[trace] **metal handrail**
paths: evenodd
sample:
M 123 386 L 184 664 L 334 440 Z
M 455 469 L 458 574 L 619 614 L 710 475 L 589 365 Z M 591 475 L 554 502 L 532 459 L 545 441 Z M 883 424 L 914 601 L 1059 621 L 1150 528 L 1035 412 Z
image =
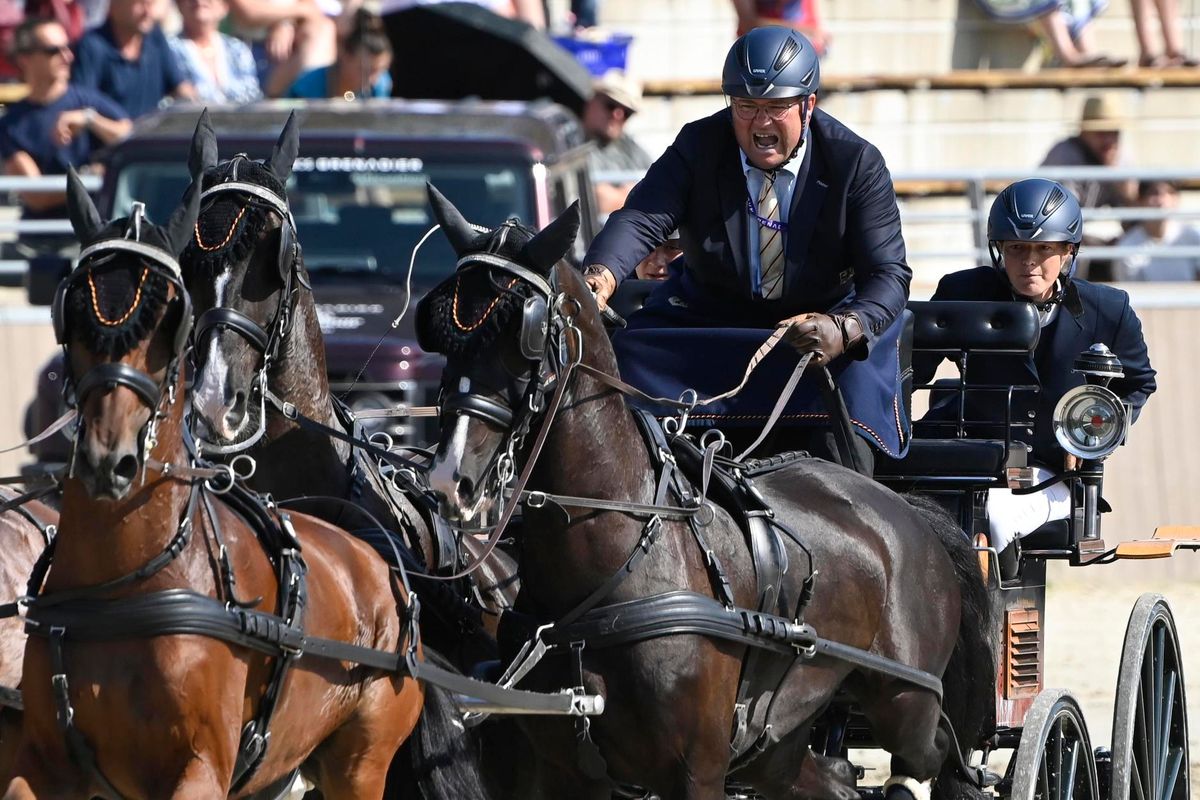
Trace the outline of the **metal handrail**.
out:
M 48 191 L 66 191 L 66 175 L 58 175 L 26 176 L 0 175 L 0 192 Z M 94 174 L 84 174 L 80 176 L 84 188 L 91 192 L 99 191 L 102 184 L 102 177 Z

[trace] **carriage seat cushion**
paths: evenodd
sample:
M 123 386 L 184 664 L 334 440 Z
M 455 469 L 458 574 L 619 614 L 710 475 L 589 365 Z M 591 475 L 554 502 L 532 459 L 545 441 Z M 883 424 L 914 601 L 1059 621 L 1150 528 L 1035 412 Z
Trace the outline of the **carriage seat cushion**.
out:
M 907 456 L 902 459 L 893 459 L 881 453 L 876 454 L 876 477 L 935 478 L 961 477 L 968 479 L 988 481 L 1003 477 L 1005 468 L 1026 466 L 1028 447 L 1015 441 L 1010 447 L 1006 458 L 1004 440 L 980 439 L 914 439 L 910 444 Z

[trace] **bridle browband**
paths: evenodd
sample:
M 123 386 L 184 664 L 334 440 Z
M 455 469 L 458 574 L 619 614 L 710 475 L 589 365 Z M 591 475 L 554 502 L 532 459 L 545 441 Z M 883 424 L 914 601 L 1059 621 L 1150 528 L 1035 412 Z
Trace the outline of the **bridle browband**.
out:
M 183 284 L 181 267 L 175 257 L 162 248 L 139 240 L 144 213 L 144 204 L 134 202 L 126 235 L 135 237 L 99 240 L 83 249 L 71 274 L 59 288 L 53 307 L 55 335 L 65 352 L 69 342 L 66 330 L 66 296 L 71 287 L 86 273 L 85 263 L 119 254 L 129 254 L 144 260 L 147 269 L 166 279 L 175 289 L 184 306 L 172 343 L 172 351 L 163 382 L 159 383 L 146 373 L 120 361 L 96 364 L 77 381 L 73 377 L 68 356 L 64 358 L 64 396 L 66 405 L 77 412 L 92 391 L 123 386 L 133 392 L 151 411 L 151 416 L 140 433 L 138 459 L 144 470 L 148 454 L 154 447 L 158 422 L 166 415 L 161 407 L 165 395 L 168 407 L 175 402 L 175 387 L 191 327 L 191 306 L 189 294 Z M 75 431 L 69 474 L 74 472 L 75 455 L 84 426 L 80 415 Z
M 260 201 L 282 217 L 281 250 L 277 257 L 281 279 L 284 284 L 278 305 L 271 321 L 266 328 L 245 314 L 227 306 L 216 306 L 202 313 L 196 323 L 196 341 L 198 352 L 204 353 L 207 343 L 223 329 L 238 333 L 259 355 L 261 360 L 251 387 L 251 395 L 258 393 L 260 408 L 258 430 L 244 441 L 221 446 L 198 438 L 201 451 L 208 454 L 225 455 L 244 451 L 252 447 L 266 434 L 267 375 L 278 359 L 280 350 L 291 329 L 300 288 L 312 289 L 299 273 L 297 266 L 294 218 L 287 200 L 268 188 L 236 179 L 236 164 L 245 155 L 237 155 L 232 160 L 234 178 L 211 186 L 201 193 L 201 201 L 223 194 L 249 195 L 251 202 Z

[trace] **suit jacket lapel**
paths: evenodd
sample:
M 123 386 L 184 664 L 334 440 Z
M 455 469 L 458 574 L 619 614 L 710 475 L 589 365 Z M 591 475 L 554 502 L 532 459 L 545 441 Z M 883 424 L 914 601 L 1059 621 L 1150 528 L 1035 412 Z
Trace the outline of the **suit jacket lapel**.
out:
M 731 132 L 726 150 L 727 155 L 722 159 L 717 180 L 720 208 L 743 294 L 749 297 L 751 290 L 749 274 L 747 216 L 747 186 L 737 143 Z
M 789 212 L 786 246 L 786 264 L 783 293 L 785 297 L 792 296 L 795 285 L 804 269 L 809 248 L 828 188 L 827 167 L 824 154 L 821 149 L 819 137 L 815 129 L 810 129 L 808 143 L 794 184 Z

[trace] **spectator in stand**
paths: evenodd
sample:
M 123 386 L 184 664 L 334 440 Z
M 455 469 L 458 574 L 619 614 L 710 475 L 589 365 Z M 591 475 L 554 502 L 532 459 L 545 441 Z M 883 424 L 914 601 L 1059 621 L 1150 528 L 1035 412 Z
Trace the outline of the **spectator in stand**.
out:
M 446 2 L 466 2 L 483 7 L 502 17 L 522 20 L 539 30 L 545 30 L 547 26 L 546 10 L 543 0 L 382 0 L 379 14 L 384 16 L 406 10 L 419 5 L 433 5 Z
M 259 80 L 264 93 L 270 97 L 279 97 L 307 70 L 332 64 L 336 58 L 338 30 L 334 17 L 351 7 L 356 8 L 360 4 L 355 0 L 342 4 L 334 0 L 229 0 L 233 33 L 240 38 L 249 42 L 255 56 Z
M 1127 162 L 1120 148 L 1121 127 L 1124 123 L 1124 115 L 1114 99 L 1107 96 L 1092 96 L 1085 99 L 1078 134 L 1055 144 L 1042 161 L 1042 166 L 1103 166 L 1110 167 L 1125 166 Z M 1084 207 L 1091 208 L 1106 206 L 1122 207 L 1131 205 L 1136 197 L 1136 184 L 1131 180 L 1105 181 L 1092 180 L 1066 183 Z
M 310 70 L 299 77 L 285 95 L 290 98 L 342 98 L 390 97 L 392 84 L 390 70 L 393 52 L 380 17 L 364 9 L 355 11 L 353 26 L 347 36 L 342 40 L 337 59 L 333 65 Z
M 1090 23 L 1107 5 L 1106 0 L 1060 0 L 1056 7 L 1037 18 L 1033 26 L 1050 46 L 1054 53 L 1058 66 L 1070 68 L 1105 67 L 1113 68 L 1125 66 L 1126 60 L 1095 53 L 1094 42 L 1090 29 Z
M 1118 265 L 1117 276 L 1119 280 L 1162 281 L 1191 281 L 1200 279 L 1200 257 L 1139 254 L 1122 258 Z M 1174 219 L 1145 220 L 1126 233 L 1118 242 L 1119 246 L 1137 247 L 1148 246 L 1186 247 L 1193 248 L 1200 247 L 1200 228 Z M 1179 189 L 1174 183 L 1164 180 L 1146 180 L 1138 184 L 1138 205 L 1145 208 L 1168 210 L 1178 209 L 1180 202 Z
M 1121 109 L 1113 98 L 1105 96 L 1092 96 L 1085 99 L 1078 134 L 1061 141 L 1053 146 L 1042 161 L 1042 166 L 1069 166 L 1114 167 L 1127 166 L 1128 162 L 1120 148 L 1121 128 L 1125 120 Z M 1136 182 L 1130 179 L 1107 180 L 1063 181 L 1084 208 L 1109 207 L 1129 207 L 1136 201 Z M 1112 261 L 1093 259 L 1080 265 L 1081 277 L 1094 281 L 1112 281 L 1115 267 Z M 1085 246 L 1105 246 L 1114 244 L 1116 237 L 1105 238 L 1089 234 L 1082 240 Z
M 182 21 L 181 34 L 170 39 L 171 48 L 186 78 L 195 88 L 198 100 L 208 103 L 243 103 L 252 102 L 262 97 L 255 61 L 248 45 L 240 40 L 220 32 L 218 28 L 229 12 L 226 0 L 176 0 Z
M 623 130 L 630 117 L 639 110 L 642 94 L 640 85 L 620 70 L 610 70 L 593 84 L 594 94 L 585 106 L 582 115 L 583 128 L 588 139 L 596 144 L 589 157 L 589 165 L 592 173 L 623 171 L 628 172 L 644 172 L 652 164 L 652 158 Z M 625 180 L 618 182 L 596 182 L 595 189 L 600 213 L 605 216 L 622 207 L 636 180 Z
M 800 31 L 809 39 L 818 55 L 824 57 L 832 40 L 832 36 L 824 28 L 821 22 L 817 6 L 819 0 L 732 0 L 737 17 L 737 35 L 740 36 L 752 29 L 766 25 L 786 25 Z
M 1143 67 L 1193 67 L 1200 66 L 1200 61 L 1185 54 L 1183 47 L 1182 27 L 1178 0 L 1131 0 L 1136 33 L 1140 52 L 1138 64 Z M 1165 54 L 1157 54 L 1154 46 L 1151 41 L 1151 27 L 1150 16 L 1152 7 L 1157 8 L 1165 50 Z
M 132 129 L 128 115 L 113 100 L 97 91 L 70 83 L 72 56 L 66 31 L 60 23 L 51 18 L 29 18 L 17 28 L 14 35 L 14 59 L 29 90 L 26 98 L 9 106 L 0 123 L 0 155 L 4 160 L 5 174 L 30 177 L 65 174 L 69 166 L 80 167 L 90 163 L 94 150 L 122 139 Z M 65 218 L 65 192 L 21 192 L 22 219 Z M 70 242 L 74 237 L 40 237 L 22 236 L 22 243 L 35 251 L 51 250 Z
M 576 30 L 584 30 L 598 26 L 598 0 L 571 0 L 571 13 L 573 20 L 573 25 Z
M 118 102 L 133 119 L 157 109 L 169 98 L 195 99 L 195 89 L 181 70 L 154 15 L 155 0 L 111 0 L 107 21 L 98 28 L 88 32 L 78 43 L 72 81 L 81 86 L 102 92 Z

